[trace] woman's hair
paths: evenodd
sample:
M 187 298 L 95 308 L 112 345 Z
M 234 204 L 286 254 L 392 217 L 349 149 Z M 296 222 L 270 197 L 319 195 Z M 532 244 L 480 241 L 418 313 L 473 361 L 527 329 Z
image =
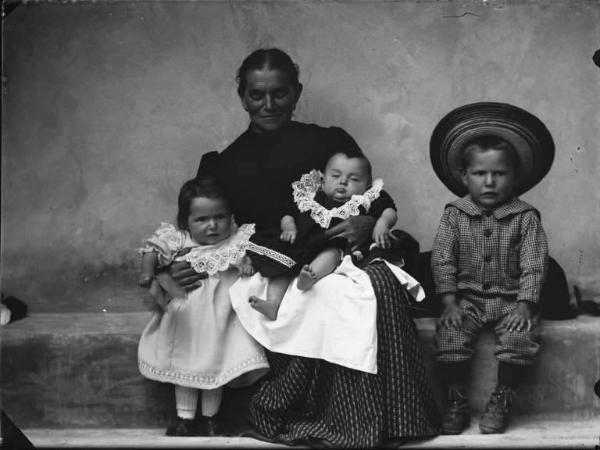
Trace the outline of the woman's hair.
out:
M 223 190 L 214 177 L 206 176 L 200 176 L 196 178 L 186 181 L 181 187 L 178 198 L 178 204 L 177 225 L 182 230 L 188 230 L 188 219 L 190 215 L 192 199 L 200 197 L 215 199 L 222 199 L 228 206 L 229 204 Z
M 518 154 L 513 145 L 506 140 L 496 135 L 483 135 L 474 138 L 467 142 L 462 148 L 460 152 L 460 157 L 459 161 L 461 170 L 465 172 L 471 162 L 473 153 L 478 152 L 485 152 L 489 150 L 495 150 L 503 152 L 507 157 L 510 164 L 516 172 L 521 168 L 521 162 Z
M 288 76 L 289 80 L 296 92 L 300 92 L 301 86 L 299 79 L 299 68 L 292 60 L 288 54 L 277 48 L 268 48 L 266 49 L 260 49 L 256 50 L 246 57 L 239 68 L 237 72 L 236 80 L 238 85 L 237 91 L 239 96 L 243 97 L 246 87 L 246 79 L 249 72 L 255 70 L 259 70 L 264 68 L 268 68 L 274 70 L 278 70 L 284 73 Z

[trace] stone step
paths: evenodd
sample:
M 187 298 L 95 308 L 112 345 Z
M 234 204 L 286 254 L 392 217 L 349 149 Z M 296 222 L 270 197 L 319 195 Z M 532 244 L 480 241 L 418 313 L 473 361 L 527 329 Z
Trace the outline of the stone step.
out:
M 486 435 L 480 434 L 475 422 L 463 434 L 455 436 L 439 436 L 432 439 L 403 443 L 401 449 L 514 448 L 555 448 L 559 449 L 578 448 L 586 448 L 591 449 L 600 445 L 600 424 L 598 420 L 571 421 L 546 421 L 522 420 L 510 427 L 504 434 Z M 225 448 L 291 448 L 286 445 L 269 443 L 242 437 L 217 437 L 213 438 L 193 437 L 166 437 L 163 429 L 28 429 L 23 432 L 35 447 L 52 448 Z M 293 448 L 309 448 L 299 446 Z
M 2 358 L 1 373 L 2 407 L 19 427 L 40 429 L 107 428 L 163 428 L 173 418 L 174 406 L 172 386 L 146 380 L 138 373 L 136 361 L 139 335 L 150 317 L 146 312 L 129 313 L 81 313 L 35 314 L 2 328 L 1 344 Z M 543 346 L 536 364 L 532 367 L 518 393 L 514 408 L 514 416 L 528 416 L 543 420 L 585 420 L 600 416 L 600 401 L 593 392 L 593 385 L 600 375 L 600 319 L 581 315 L 571 321 L 545 321 L 541 330 Z M 470 391 L 470 400 L 474 415 L 480 414 L 495 384 L 496 363 L 493 356 L 494 336 L 484 332 L 477 345 L 477 355 L 473 362 Z M 434 379 L 434 389 L 440 402 L 442 398 L 431 363 L 431 345 L 435 324 L 434 318 L 415 319 L 426 363 Z M 223 412 L 233 411 L 237 421 L 242 419 L 251 389 L 225 390 Z

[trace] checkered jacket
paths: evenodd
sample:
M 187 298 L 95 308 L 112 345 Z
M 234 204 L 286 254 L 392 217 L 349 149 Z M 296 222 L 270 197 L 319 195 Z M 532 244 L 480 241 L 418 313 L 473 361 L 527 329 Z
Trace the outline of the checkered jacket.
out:
M 530 205 L 516 198 L 493 210 L 483 210 L 466 197 L 447 204 L 434 241 L 432 252 L 432 270 L 437 293 L 442 294 L 469 291 L 477 296 L 486 297 L 502 296 L 516 298 L 516 301 L 527 301 L 537 305 L 548 264 L 548 248 L 547 239 L 541 224 L 539 212 Z

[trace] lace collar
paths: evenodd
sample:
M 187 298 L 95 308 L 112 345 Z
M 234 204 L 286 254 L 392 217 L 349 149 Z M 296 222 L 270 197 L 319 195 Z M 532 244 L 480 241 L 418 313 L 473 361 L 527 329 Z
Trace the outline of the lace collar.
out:
M 378 198 L 383 187 L 383 181 L 380 179 L 376 179 L 365 193 L 360 195 L 353 195 L 350 200 L 338 207 L 328 209 L 321 205 L 314 199 L 317 192 L 320 190 L 323 176 L 321 172 L 317 170 L 314 170 L 302 176 L 300 180 L 292 183 L 293 195 L 294 201 L 301 212 L 310 211 L 310 215 L 313 220 L 323 228 L 328 228 L 332 219 L 337 218 L 344 220 L 360 214 L 359 207 L 363 206 L 367 212 L 372 202 Z
M 243 224 L 238 229 L 231 237 L 215 245 L 200 246 L 194 247 L 185 255 L 181 259 L 188 262 L 196 272 L 214 275 L 218 272 L 227 270 L 233 264 L 237 264 L 245 254 L 249 244 L 249 238 L 255 233 L 255 224 Z

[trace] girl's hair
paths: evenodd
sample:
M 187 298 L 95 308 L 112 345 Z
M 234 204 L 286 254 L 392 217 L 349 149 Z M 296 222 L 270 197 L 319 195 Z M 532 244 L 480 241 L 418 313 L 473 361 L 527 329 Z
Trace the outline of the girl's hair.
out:
M 246 57 L 237 71 L 236 81 L 238 85 L 237 91 L 239 96 L 242 98 L 245 92 L 247 83 L 246 79 L 249 72 L 253 70 L 259 70 L 264 68 L 268 68 L 274 70 L 279 70 L 287 75 L 291 84 L 297 93 L 300 92 L 301 86 L 299 79 L 299 70 L 298 65 L 294 63 L 288 54 L 277 48 L 268 48 L 266 49 L 260 49 L 256 50 Z
M 227 199 L 223 190 L 214 177 L 206 176 L 201 176 L 187 181 L 181 187 L 178 198 L 178 204 L 177 225 L 182 230 L 188 230 L 188 219 L 190 215 L 192 199 L 199 197 L 203 197 L 213 199 L 221 199 L 229 206 Z
M 467 142 L 460 151 L 460 157 L 459 161 L 461 170 L 465 172 L 471 162 L 473 153 L 478 152 L 484 152 L 490 150 L 502 151 L 507 157 L 511 166 L 516 172 L 521 168 L 521 162 L 518 153 L 511 143 L 501 137 L 494 135 L 483 135 L 474 138 Z

